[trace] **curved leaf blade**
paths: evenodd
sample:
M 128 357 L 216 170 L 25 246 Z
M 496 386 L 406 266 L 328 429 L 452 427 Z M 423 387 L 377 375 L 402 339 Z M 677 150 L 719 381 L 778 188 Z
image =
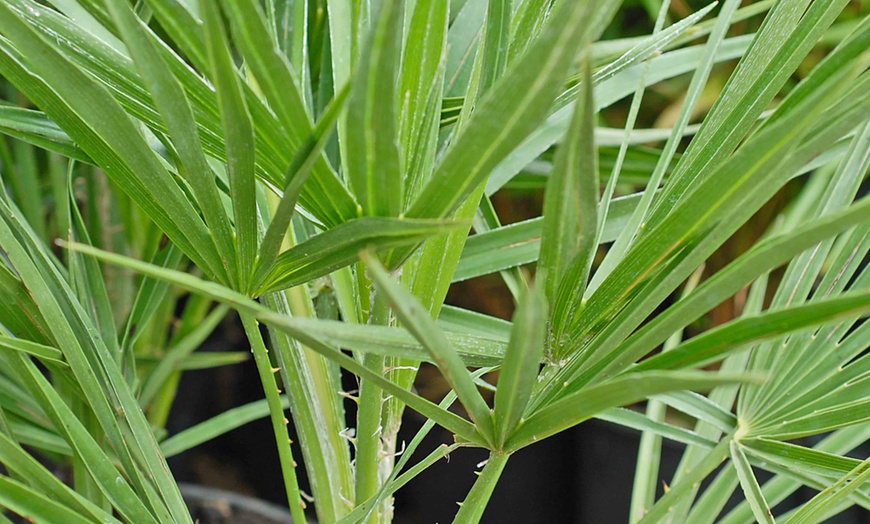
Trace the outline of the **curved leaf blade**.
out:
M 667 372 L 652 371 L 644 373 L 617 378 L 568 395 L 543 407 L 527 418 L 506 443 L 506 450 L 515 451 L 582 422 L 612 408 L 627 405 L 664 392 L 690 389 L 700 391 L 707 391 L 721 385 L 757 381 L 756 377 L 743 374 L 738 375 L 688 371 Z
M 357 261 L 359 251 L 370 247 L 379 250 L 420 243 L 430 236 L 451 231 L 462 224 L 443 220 L 416 220 L 379 217 L 365 217 L 349 221 L 300 243 L 284 252 L 277 257 L 269 272 L 262 282 L 255 283 L 256 295 L 292 287 L 329 273 Z
M 836 297 L 786 309 L 766 313 L 752 317 L 744 317 L 713 329 L 686 342 L 670 351 L 650 358 L 635 366 L 631 371 L 642 371 L 656 369 L 675 369 L 703 365 L 747 343 L 775 338 L 800 330 L 818 326 L 843 318 L 870 315 L 870 291 L 858 291 L 843 294 Z

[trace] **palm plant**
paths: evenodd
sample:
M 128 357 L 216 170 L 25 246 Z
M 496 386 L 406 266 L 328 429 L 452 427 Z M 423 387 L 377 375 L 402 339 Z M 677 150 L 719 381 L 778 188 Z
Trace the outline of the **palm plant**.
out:
M 0 202 L 0 362 L 0 506 L 44 522 L 192 522 L 165 459 L 256 417 L 270 416 L 290 509 L 298 523 L 306 518 L 293 453 L 307 472 L 319 522 L 388 522 L 395 491 L 457 447 L 484 447 L 490 456 L 455 518 L 476 523 L 512 453 L 596 416 L 643 432 L 630 517 L 639 522 L 774 522 L 772 507 L 801 485 L 820 490 L 813 500 L 776 520 L 813 523 L 855 504 L 870 509 L 870 462 L 846 454 L 867 439 L 870 307 L 870 200 L 857 198 L 870 164 L 870 75 L 867 71 L 870 17 L 839 23 L 848 0 L 722 1 L 667 26 L 670 1 L 644 3 L 657 15 L 653 32 L 645 37 L 599 40 L 622 4 L 617 0 L 221 0 L 1 0 L 0 5 L 0 74 L 36 109 L 0 104 L 0 130 L 18 140 L 1 150 L 7 188 Z M 266 398 L 167 438 L 163 429 L 181 369 L 237 362 L 242 356 L 192 352 L 231 308 L 244 326 Z M 801 175 L 806 179 L 798 196 L 756 243 L 714 274 L 701 275 L 702 264 L 788 183 Z M 512 323 L 443 304 L 451 282 L 498 272 L 519 303 Z M 691 75 L 680 112 L 670 129 L 634 129 L 646 86 L 680 75 Z M 503 227 L 489 198 L 520 174 L 545 191 L 544 211 L 538 218 Z M 748 289 L 739 318 L 684 340 L 684 330 L 716 305 Z M 740 61 L 699 127 L 689 123 L 715 63 Z M 661 438 L 686 444 L 681 466 L 667 493 L 655 499 Z M 412 390 L 421 361 L 435 364 L 452 390 L 438 404 Z M 399 456 L 397 435 L 406 406 L 429 419 Z M 627 96 L 632 101 L 624 129 L 603 128 L 595 115 Z M 627 157 L 647 143 L 659 144 L 637 178 L 620 180 Z M 784 86 L 824 36 L 832 48 L 796 86 Z M 456 439 L 412 461 L 423 437 L 437 423 Z M 72 465 L 71 487 L 35 460 L 35 453 Z M 734 23 L 764 15 L 755 34 L 728 36 Z M 341 369 L 359 378 L 358 394 L 341 391 Z M 354 433 L 346 432 L 345 399 L 358 403 Z M 746 502 L 723 515 L 722 508 L 739 485 Z M 694 427 L 683 427 L 664 417 L 669 408 L 691 417 Z M 601 146 L 612 146 L 612 168 L 601 177 Z M 192 293 L 174 330 L 168 329 L 183 293 Z M 537 261 L 534 284 L 520 267 Z M 761 486 L 753 467 L 776 475 Z M 289 420 L 299 436 L 298 447 L 288 439 Z M 646 413 L 623 407 L 646 400 Z M 499 368 L 495 385 L 481 378 Z M 449 409 L 457 399 L 467 417 Z M 56 236 L 67 250 L 52 250 Z M 480 390 L 495 390 L 491 404 Z

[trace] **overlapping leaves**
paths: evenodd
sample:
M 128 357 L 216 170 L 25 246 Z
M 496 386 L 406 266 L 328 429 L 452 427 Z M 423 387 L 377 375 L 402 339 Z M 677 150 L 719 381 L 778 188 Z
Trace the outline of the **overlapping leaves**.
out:
M 867 464 L 841 455 L 859 442 L 867 416 L 868 270 L 860 265 L 867 255 L 870 200 L 856 198 L 868 170 L 870 81 L 863 55 L 870 40 L 870 21 L 864 20 L 778 104 L 775 97 L 847 2 L 778 1 L 755 37 L 725 38 L 731 23 L 762 9 L 728 0 L 705 30 L 708 42 L 653 58 L 709 12 L 708 8 L 637 41 L 594 43 L 621 2 L 433 2 L 324 2 L 328 20 L 310 21 L 303 1 L 277 18 L 275 2 L 149 0 L 144 11 L 122 2 L 50 2 L 56 10 L 31 0 L 3 0 L 0 5 L 0 70 L 40 111 L 0 106 L 0 131 L 77 160 L 98 165 L 175 246 L 153 252 L 153 264 L 91 247 L 86 222 L 73 212 L 64 218 L 75 240 L 67 271 L 7 202 L 0 209 L 0 289 L 13 300 L 0 305 L 2 361 L 20 377 L 0 386 L 0 461 L 27 482 L 4 478 L 2 505 L 49 520 L 112 520 L 104 509 L 51 479 L 19 446 L 35 442 L 76 458 L 95 491 L 128 522 L 163 522 L 189 519 L 140 406 L 155 397 L 173 370 L 158 363 L 136 397 L 132 347 L 170 283 L 242 313 L 269 401 L 234 414 L 272 416 L 290 499 L 298 496 L 282 415 L 289 405 L 297 425 L 323 522 L 375 511 L 400 483 L 397 468 L 384 484 L 357 489 L 354 510 L 340 503 L 354 493 L 338 384 L 338 365 L 360 378 L 378 412 L 359 415 L 389 428 L 404 404 L 454 433 L 461 444 L 489 448 L 494 454 L 458 518 L 476 519 L 510 453 L 597 415 L 688 444 L 683 463 L 666 496 L 633 518 L 652 523 L 666 514 L 693 522 L 712 521 L 738 485 L 747 501 L 724 519 L 770 521 L 775 502 L 802 483 L 822 492 L 789 519 L 807 523 L 853 503 L 868 507 Z M 641 192 L 612 200 L 624 157 L 633 143 L 633 117 L 614 143 L 621 146 L 602 197 L 599 193 L 597 110 L 635 92 L 635 116 L 645 85 L 686 72 L 694 74 L 681 115 L 651 159 Z M 768 236 L 661 312 L 668 297 L 792 178 L 818 167 L 795 207 Z M 439 328 L 435 320 L 450 281 L 511 269 L 502 273 L 520 299 L 512 327 L 463 311 L 447 310 Z M 547 174 L 544 217 L 502 228 L 485 198 L 561 139 L 553 162 L 540 162 Z M 92 256 L 146 274 L 126 326 L 118 332 L 100 270 Z M 419 361 L 434 362 L 469 416 L 465 418 L 409 390 Z M 687 124 L 714 62 L 742 56 L 728 87 L 698 128 Z M 751 284 L 751 297 L 740 318 L 681 342 L 682 331 L 694 320 Z M 650 398 L 698 420 L 694 430 L 674 427 L 660 417 L 613 409 Z M 226 415 L 163 444 L 164 451 L 177 452 L 236 424 Z M 325 277 L 337 303 L 326 319 L 317 319 L 307 284 Z M 279 398 L 265 346 L 253 318 L 270 326 L 275 360 L 290 397 Z M 492 407 L 480 392 L 479 365 L 502 366 Z M 167 362 L 196 366 L 189 352 L 207 329 L 175 343 Z M 32 360 L 76 385 L 71 409 Z M 538 283 L 528 290 L 516 266 L 538 261 Z M 697 484 L 727 458 L 714 486 L 696 500 Z M 788 266 L 765 311 L 768 272 Z M 465 229 L 483 196 L 482 215 L 467 246 Z M 752 470 L 761 463 L 779 477 L 761 486 Z M 834 431 L 816 448 L 787 442 Z M 178 271 L 183 252 L 206 278 Z M 38 217 L 38 191 L 31 191 L 24 216 Z M 610 48 L 625 51 L 594 72 L 592 67 Z M 378 449 L 380 436 L 363 435 L 357 449 Z M 599 245 L 614 241 L 602 263 L 594 264 Z M 697 135 L 682 157 L 675 154 L 682 138 Z M 68 204 L 68 184 L 54 184 L 55 195 Z M 642 360 L 670 337 L 666 352 Z M 721 372 L 695 369 L 721 360 Z M 113 444 L 111 456 L 97 444 L 100 437 Z M 316 42 L 329 50 L 313 58 Z

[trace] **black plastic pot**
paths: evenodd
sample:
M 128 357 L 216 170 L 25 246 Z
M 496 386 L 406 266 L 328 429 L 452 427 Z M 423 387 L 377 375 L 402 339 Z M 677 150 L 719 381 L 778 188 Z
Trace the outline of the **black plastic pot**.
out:
M 640 436 L 639 432 L 591 419 L 576 427 L 517 452 L 508 463 L 483 517 L 483 524 L 505 522 L 622 524 L 628 521 L 631 489 Z M 179 481 L 218 485 L 257 494 L 264 499 L 284 503 L 285 499 L 279 464 L 269 420 L 265 418 L 246 425 L 195 449 L 170 459 L 170 466 Z M 401 490 L 395 498 L 395 524 L 451 522 L 457 509 L 456 502 L 464 499 L 476 478 L 479 463 L 487 458 L 487 452 L 477 449 L 458 449 L 448 460 L 441 460 Z M 262 398 L 262 390 L 253 365 L 240 365 L 217 369 L 185 372 L 169 424 L 170 435 L 230 408 Z M 682 445 L 666 440 L 663 444 L 660 479 L 666 482 L 671 479 L 682 452 Z M 442 443 L 452 443 L 452 435 L 436 426 L 425 440 L 413 462 Z M 398 441 L 409 443 L 425 420 L 411 410 L 407 410 Z M 867 510 L 855 507 L 830 520 L 831 524 L 861 524 L 870 522 Z M 816 493 L 803 488 L 773 510 L 780 512 L 810 499 Z M 303 467 L 297 470 L 301 489 L 311 492 Z M 348 421 L 351 426 L 355 416 L 352 404 L 348 403 Z M 727 507 L 731 507 L 742 499 L 739 488 Z M 357 387 L 352 377 L 345 377 L 347 391 Z M 765 482 L 770 476 L 758 470 L 759 481 Z M 866 458 L 866 447 L 855 456 Z M 201 523 L 223 522 L 201 518 Z M 665 487 L 660 483 L 658 496 Z
M 195 522 L 199 524 L 292 524 L 292 518 L 289 512 L 284 508 L 275 504 L 229 491 L 191 484 L 180 484 L 180 490 Z

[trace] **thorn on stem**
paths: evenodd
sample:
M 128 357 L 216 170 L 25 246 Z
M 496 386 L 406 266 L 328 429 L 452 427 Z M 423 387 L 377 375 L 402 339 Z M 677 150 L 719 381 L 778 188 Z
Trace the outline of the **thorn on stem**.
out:
M 359 402 L 359 397 L 355 396 L 351 394 L 352 392 L 339 391 L 338 394 L 339 396 L 350 400 L 358 404 Z

